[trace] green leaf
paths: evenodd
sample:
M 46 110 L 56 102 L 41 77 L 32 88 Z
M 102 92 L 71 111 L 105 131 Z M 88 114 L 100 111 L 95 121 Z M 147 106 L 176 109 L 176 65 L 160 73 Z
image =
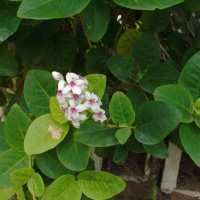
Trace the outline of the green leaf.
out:
M 117 145 L 115 150 L 114 153 L 113 158 L 113 162 L 118 165 L 123 165 L 127 159 L 128 157 L 128 148 L 127 150 L 126 146 L 122 145 Z
M 14 184 L 14 185 L 19 187 L 20 186 L 24 185 L 28 181 L 35 171 L 34 169 L 30 168 L 19 168 L 21 169 L 17 169 L 13 171 L 10 175 L 11 180 Z
M 198 0 L 185 0 L 184 3 L 180 4 L 181 8 L 185 11 L 195 12 L 199 12 L 200 10 L 200 5 Z
M 60 161 L 64 166 L 71 170 L 76 171 L 82 171 L 86 169 L 89 159 L 90 156 L 89 147 L 83 144 L 76 142 L 73 134 L 69 134 L 65 139 L 57 148 L 57 154 Z
M 161 52 L 160 50 L 160 46 L 158 41 L 153 33 L 143 33 L 139 40 L 136 43 L 133 49 L 132 53 L 132 57 L 139 63 L 141 68 L 145 68 L 149 65 L 160 61 Z
M 0 25 L 0 42 L 2 42 L 4 41 L 11 35 L 16 31 L 20 23 L 21 19 L 17 17 L 16 16 L 16 11 L 7 7 L 2 7 L 0 10 L 0 20 L 1 18 Z
M 194 101 L 192 95 L 183 87 L 178 85 L 174 85 L 170 84 L 172 85 L 164 85 L 157 88 L 154 93 L 154 98 L 159 101 L 161 101 L 172 104 L 173 105 L 180 111 L 182 115 L 182 119 L 181 122 L 188 123 L 189 123 L 193 121 L 193 117 L 192 115 L 194 111 Z
M 6 150 L 10 149 L 10 146 L 8 144 L 6 138 L 5 140 L 4 131 L 4 123 L 2 122 L 0 122 L 0 155 L 6 151 Z
M 168 149 L 165 143 L 163 142 L 165 141 L 161 141 L 160 143 L 153 145 L 145 145 L 144 143 L 144 149 L 149 153 L 155 157 L 157 158 L 161 158 L 163 159 L 168 157 L 169 156 L 168 151 Z
M 127 0 L 113 0 L 119 5 L 128 8 L 138 10 L 155 10 L 156 8 L 161 9 L 167 8 L 180 3 L 184 1 L 185 0 L 158 0 L 160 1 L 154 0 L 150 0 L 152 1 L 146 0 L 139 1 L 137 0 L 131 0 L 133 1 Z
M 73 66 L 76 56 L 76 48 L 77 50 L 76 44 L 73 37 L 69 33 L 61 32 L 62 31 L 55 33 L 50 39 L 48 48 L 47 49 L 46 56 L 45 56 L 48 63 L 54 68 L 60 71 L 65 71 L 71 67 Z
M 38 19 L 44 19 L 63 18 L 70 17 L 80 12 L 86 7 L 90 0 L 65 0 L 64 2 L 61 0 L 51 0 L 47 1 L 39 0 L 35 0 L 34 2 L 31 0 L 23 0 L 23 1 L 18 11 L 17 15 L 21 18 Z
M 150 93 L 153 93 L 156 88 L 162 85 L 170 84 L 174 84 L 178 82 L 179 73 L 177 69 L 171 64 L 168 62 L 158 62 L 160 63 L 155 63 L 149 66 L 148 65 L 147 71 L 142 78 L 141 82 L 140 80 L 140 85 L 143 90 Z
M 131 125 L 133 123 L 135 119 L 135 115 L 134 110 L 133 110 L 131 101 L 129 99 L 124 93 L 120 92 L 115 92 L 112 97 L 109 107 L 110 117 L 111 115 L 112 120 L 116 123 L 117 123 L 121 126 Z
M 185 87 L 192 95 L 195 101 L 200 97 L 200 78 L 199 80 L 200 74 L 200 51 L 198 51 L 186 64 L 183 69 L 180 75 L 178 83 L 179 84 Z M 193 78 L 188 78 L 188 77 L 192 77 Z
M 91 0 L 87 7 L 83 10 L 83 18 L 86 25 L 86 32 L 89 39 L 93 42 L 98 42 L 104 35 L 107 29 L 108 23 L 110 19 L 109 12 L 109 10 L 107 6 L 103 1 L 95 0 Z
M 128 139 L 130 136 L 132 132 L 130 128 L 121 128 L 119 129 L 118 129 L 116 133 L 116 137 L 118 140 L 120 144 L 125 144 Z
M 24 153 L 15 151 L 11 149 L 6 151 L 0 155 L 0 164 L 1 162 L 0 169 L 0 187 L 4 187 L 8 186 L 8 187 L 12 185 L 12 183 L 10 179 L 10 173 L 11 173 L 16 169 L 21 168 L 25 168 L 29 166 L 28 161 L 28 157 Z
M 94 92 L 100 99 L 102 98 L 105 91 L 106 83 L 106 76 L 101 74 L 91 74 L 84 77 L 88 80 L 88 91 L 90 92 Z
M 145 31 L 154 32 L 160 32 L 166 28 L 170 22 L 170 9 L 166 9 L 164 10 L 159 10 L 147 11 L 143 11 L 142 15 L 140 19 L 142 26 Z
M 135 133 L 135 136 L 138 141 L 144 144 L 151 145 L 156 144 L 163 140 L 180 122 L 182 120 L 182 116 L 180 112 L 177 108 L 170 104 L 164 103 L 166 102 L 153 101 L 149 101 L 143 104 L 142 104 L 138 110 L 136 122 L 136 124 L 138 127 Z
M 114 57 L 110 57 L 107 61 L 108 67 L 111 72 L 116 78 L 125 83 L 130 83 L 131 80 L 130 77 L 133 72 L 134 66 L 134 60 L 131 58 L 123 56 L 112 56 Z
M 12 77 L 17 75 L 19 71 L 19 68 L 17 60 L 10 51 L 1 48 L 0 51 L 0 76 L 8 76 Z
M 8 143 L 11 147 L 17 151 L 19 151 L 23 152 L 24 150 L 24 139 L 27 131 L 31 123 L 31 121 L 27 116 L 21 109 L 18 104 L 14 104 L 10 110 L 9 114 L 7 116 L 4 129 L 5 137 Z M 14 130 L 13 128 L 14 126 Z
M 42 172 L 44 174 L 49 177 L 53 179 L 56 179 L 65 174 L 73 174 L 75 173 L 63 166 L 59 161 L 57 157 L 56 152 L 52 151 L 48 151 L 48 152 L 43 153 L 36 156 L 36 161 L 37 165 Z
M 184 152 L 185 152 L 185 150 L 183 146 L 180 138 L 179 129 L 181 127 L 177 128 L 171 132 L 169 136 L 169 139 L 173 144 L 178 145 L 176 146 Z
M 194 108 L 197 115 L 200 115 L 200 99 L 199 97 L 195 103 Z
M 34 30 L 28 37 L 26 37 L 22 40 L 16 43 L 17 50 L 19 51 L 20 55 L 22 58 L 22 64 L 26 66 L 36 65 L 39 64 L 45 53 L 47 48 L 46 36 L 42 31 L 38 31 Z
M 198 115 L 193 119 L 195 120 L 195 124 L 200 128 L 200 115 Z
M 144 94 L 135 87 L 132 87 L 128 89 L 126 94 L 132 103 L 134 109 L 137 114 L 137 111 L 140 105 L 144 103 L 145 101 L 146 103 L 146 100 Z
M 111 174 L 107 172 L 99 171 L 87 171 L 80 173 L 77 178 L 80 186 L 84 194 L 88 197 L 92 199 L 99 200 L 107 199 L 112 197 L 117 194 L 121 192 L 125 189 L 126 185 L 124 181 L 123 181 L 118 177 Z
M 24 192 L 22 187 L 19 187 L 16 192 L 17 199 L 20 200 L 26 200 Z
M 51 96 L 55 96 L 57 87 L 57 82 L 55 81 L 50 73 L 42 70 L 30 70 L 26 76 L 26 77 L 24 85 L 24 96 L 27 104 L 30 110 L 35 116 L 39 116 L 50 112 L 49 105 L 49 103 Z
M 58 145 L 64 138 L 68 132 L 69 130 L 69 126 L 68 124 L 62 125 L 58 124 L 57 122 L 53 120 L 50 114 L 46 114 L 37 118 L 30 126 L 25 137 L 24 145 L 25 149 L 25 152 L 29 155 L 35 154 L 39 154 L 51 149 Z M 56 136 L 61 136 L 57 138 L 54 138 L 54 134 Z M 54 128 L 52 132 L 51 133 L 50 128 Z
M 188 124 L 183 124 L 181 125 L 179 134 L 180 134 L 181 141 L 186 151 L 194 162 L 195 162 L 197 166 L 200 166 L 200 139 L 199 134 L 200 136 L 200 131 L 199 127 L 197 127 L 194 123 L 190 124 L 192 123 Z
M 118 144 L 119 144 L 115 136 L 116 129 L 108 129 L 99 125 L 93 121 L 91 120 L 89 120 L 80 125 L 82 126 L 78 129 L 77 128 L 74 136 L 76 141 L 89 146 L 94 147 L 105 147 L 112 146 Z
M 138 30 L 132 29 L 130 29 L 128 30 L 122 34 L 117 42 L 116 49 L 116 51 L 117 55 L 128 56 L 130 57 L 132 53 L 133 48 L 136 42 L 140 37 L 141 36 L 141 32 Z
M 105 73 L 109 70 L 107 70 L 107 63 L 106 63 L 108 58 L 108 54 L 106 53 L 104 49 L 100 48 L 91 48 L 86 55 L 85 67 L 88 74 L 99 73 L 107 74 Z
M 59 103 L 56 97 L 51 97 L 50 102 L 50 108 L 51 114 L 54 120 L 60 124 L 64 124 L 67 123 L 67 120 L 65 116 L 64 117 L 64 113 L 61 109 L 59 105 Z
M 13 196 L 16 192 L 17 188 L 13 186 L 7 187 L 3 186 L 5 187 L 0 187 L 0 200 L 7 200 L 13 197 Z
M 75 179 L 75 177 L 71 175 L 65 175 L 55 180 L 49 187 L 46 191 L 42 199 L 43 200 L 47 200 L 51 199 L 58 200 L 80 200 L 81 198 L 82 192 L 78 183 Z
M 44 191 L 44 183 L 42 177 L 41 178 L 40 174 L 36 173 L 34 173 L 29 180 L 27 184 L 29 191 L 36 197 L 41 197 L 43 195 Z
M 4 93 L 0 90 L 0 105 L 1 107 L 5 105 L 7 103 L 7 99 Z
M 145 150 L 143 145 L 144 144 L 142 144 L 136 140 L 135 136 L 133 134 L 130 139 L 129 139 L 125 145 L 126 145 L 127 149 L 134 153 L 143 153 L 147 151 Z

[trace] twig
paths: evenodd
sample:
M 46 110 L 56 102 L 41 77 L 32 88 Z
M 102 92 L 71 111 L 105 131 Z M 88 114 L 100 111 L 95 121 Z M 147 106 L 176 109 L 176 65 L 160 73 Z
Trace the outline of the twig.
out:
M 183 19 L 187 27 L 193 38 L 195 37 L 195 34 L 192 29 L 186 18 L 184 14 L 180 8 L 178 8 L 179 13 L 180 15 Z
M 165 55 L 168 59 L 171 59 L 171 57 L 166 50 L 162 45 L 157 34 L 155 34 L 155 36 L 159 43 L 161 49 Z

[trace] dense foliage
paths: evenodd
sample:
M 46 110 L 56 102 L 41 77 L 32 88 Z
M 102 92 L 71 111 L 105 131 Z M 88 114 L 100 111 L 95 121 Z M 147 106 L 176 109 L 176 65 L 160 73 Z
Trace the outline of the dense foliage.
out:
M 1 119 L 6 116 L 6 122 L 0 122 L 0 200 L 10 199 L 15 194 L 19 200 L 28 199 L 56 199 L 63 200 L 108 199 L 124 190 L 126 184 L 118 177 L 106 172 L 94 170 L 94 163 L 91 158 L 91 147 L 95 149 L 95 153 L 101 157 L 109 157 L 115 164 L 122 165 L 127 159 L 129 151 L 140 153 L 146 152 L 158 158 L 164 158 L 168 157 L 167 140 L 171 141 L 188 154 L 196 164 L 200 166 L 200 41 L 200 0 L 68 0 L 0 0 L 0 106 L 4 107 Z M 85 103 L 93 94 L 101 106 L 101 113 L 105 114 L 103 120 L 98 121 L 96 108 L 88 107 L 89 111 L 84 110 L 80 118 L 81 127 L 65 114 L 68 104 L 63 110 L 59 100 L 58 82 L 52 76 L 51 71 L 61 72 L 64 77 L 69 72 L 73 72 L 79 75 L 87 82 L 84 94 L 74 90 L 76 95 L 82 94 Z

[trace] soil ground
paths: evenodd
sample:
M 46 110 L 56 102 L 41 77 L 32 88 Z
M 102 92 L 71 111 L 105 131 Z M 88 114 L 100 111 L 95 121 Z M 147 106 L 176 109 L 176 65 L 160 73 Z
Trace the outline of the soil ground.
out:
M 159 184 L 160 180 L 156 181 L 157 186 L 154 187 L 154 193 L 158 194 L 152 197 L 153 186 L 152 188 L 152 181 L 148 181 L 144 182 L 142 180 L 144 176 L 145 154 L 138 154 L 130 153 L 129 158 L 123 166 L 118 166 L 112 163 L 112 161 L 107 162 L 106 166 L 107 170 L 114 174 L 127 178 L 128 181 L 126 181 L 127 186 L 125 190 L 120 194 L 112 199 L 113 200 L 171 200 L 196 200 L 200 198 L 191 197 L 174 192 L 171 194 L 166 194 L 161 192 L 159 188 Z M 177 189 L 181 189 L 195 191 L 200 191 L 200 168 L 196 166 L 192 160 L 184 153 L 182 155 L 177 184 Z M 133 176 L 137 182 L 130 180 Z M 159 173 L 162 174 L 162 166 Z

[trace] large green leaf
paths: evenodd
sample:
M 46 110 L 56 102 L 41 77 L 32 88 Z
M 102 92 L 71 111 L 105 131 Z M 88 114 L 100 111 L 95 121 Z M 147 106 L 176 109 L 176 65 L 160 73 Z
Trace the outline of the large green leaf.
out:
M 121 192 L 124 190 L 126 185 L 124 181 L 123 181 L 118 177 L 111 174 L 107 172 L 99 171 L 87 171 L 80 173 L 78 176 L 78 181 L 81 188 L 84 194 L 88 197 L 92 199 L 99 200 L 108 199 Z
M 159 10 L 149 11 L 145 11 L 143 12 L 141 17 L 140 20 L 145 31 L 155 32 L 159 32 L 165 29 L 170 22 L 170 9 L 166 9 L 164 10 Z
M 50 0 L 46 1 L 42 0 L 33 0 L 35 1 L 29 0 L 24 0 L 21 5 L 18 11 L 18 15 L 20 18 L 39 19 L 45 19 L 62 18 L 69 17 L 78 13 L 84 9 L 86 7 L 90 0 L 64 0 L 66 1 L 60 0 Z
M 99 98 L 102 98 L 105 91 L 106 83 L 106 76 L 101 74 L 91 74 L 84 77 L 88 80 L 89 85 L 88 88 L 89 93 L 90 92 L 94 92 Z
M 116 51 L 117 55 L 127 56 L 131 56 L 133 48 L 136 42 L 140 37 L 141 36 L 141 32 L 138 30 L 132 29 L 130 29 L 128 30 L 121 35 L 117 43 L 116 47 Z
M 11 149 L 4 152 L 4 153 L 0 155 L 0 164 L 1 162 L 0 169 L 0 187 L 12 186 L 12 183 L 10 179 L 10 173 L 12 173 L 15 169 L 22 168 L 27 168 L 29 165 L 28 156 L 21 152 L 19 152 L 15 151 Z
M 128 89 L 126 94 L 132 103 L 134 109 L 136 113 L 137 116 L 137 111 L 140 105 L 144 103 L 146 100 L 146 99 L 143 92 L 141 90 L 137 90 L 139 89 L 135 87 L 132 87 Z
M 178 83 L 188 89 L 188 90 L 192 95 L 194 98 L 194 100 L 197 100 L 200 96 L 200 78 L 199 80 L 200 74 L 200 51 L 198 51 L 186 64 L 180 75 Z
M 47 176 L 53 179 L 56 179 L 65 174 L 73 174 L 75 173 L 63 166 L 59 161 L 57 157 L 56 152 L 52 151 L 49 151 L 44 153 L 36 155 L 36 161 L 37 165 L 42 172 L 43 173 Z
M 69 34 L 64 32 L 59 32 L 55 33 L 50 39 L 48 48 L 46 54 L 46 59 L 49 64 L 50 65 L 54 68 L 55 68 L 59 71 L 65 71 L 69 68 L 73 66 L 76 56 L 76 44 L 73 37 Z
M 162 85 L 169 84 L 174 84 L 178 82 L 179 73 L 177 69 L 171 64 L 168 62 L 157 62 L 159 63 L 155 63 L 149 66 L 148 67 L 146 72 L 142 78 L 141 82 L 140 80 L 140 85 L 142 89 L 146 91 L 146 92 L 153 93 L 156 88 Z
M 92 147 L 106 147 L 115 145 L 120 143 L 116 139 L 115 135 L 116 129 L 108 129 L 99 125 L 93 121 L 92 120 L 88 120 L 81 125 L 79 129 L 76 129 L 75 135 L 74 136 L 76 141 Z
M 127 0 L 114 0 L 117 4 L 124 7 L 133 9 L 138 10 L 153 10 L 157 8 L 162 9 L 173 6 L 174 5 L 178 4 L 184 1 L 184 0 L 153 0 L 139 0 L 141 1 L 135 0 L 131 0 L 133 1 Z
M 193 117 L 192 115 L 194 111 L 194 101 L 192 95 L 183 87 L 178 85 L 174 85 L 170 84 L 171 85 L 164 85 L 157 88 L 154 93 L 154 98 L 159 101 L 161 101 L 172 104 L 173 105 L 180 111 L 182 115 L 182 119 L 181 121 L 185 123 L 189 123 L 193 121 Z
M 109 12 L 109 10 L 107 6 L 103 1 L 95 0 L 91 0 L 87 7 L 84 9 L 83 13 L 83 17 L 84 21 L 86 24 L 86 30 L 88 37 L 92 42 L 96 42 L 100 40 L 103 36 L 105 33 L 107 29 L 108 23 L 110 19 Z
M 131 151 L 131 152 L 138 153 L 143 153 L 147 151 L 145 150 L 143 144 L 137 141 L 134 135 L 132 135 L 130 139 L 129 139 L 125 145 L 126 145 L 127 149 Z
M 85 67 L 88 74 L 92 74 L 101 73 L 106 74 L 108 70 L 107 69 L 107 63 L 106 63 L 108 58 L 108 54 L 103 50 L 105 49 L 99 48 L 93 48 L 89 50 L 86 55 Z
M 68 124 L 62 125 L 53 120 L 50 114 L 46 114 L 37 118 L 30 126 L 25 137 L 24 143 L 25 151 L 28 155 L 37 154 L 43 153 L 44 152 L 53 148 L 61 142 L 69 131 L 69 126 Z M 54 130 L 49 130 L 52 128 Z
M 20 41 L 16 42 L 16 46 L 18 50 L 21 57 L 22 57 L 22 61 L 23 65 L 28 66 L 35 65 L 39 64 L 45 53 L 47 45 L 46 39 L 46 35 L 41 31 L 34 30 L 29 36 L 24 38 L 23 40 L 18 40 Z
M 42 177 L 41 178 L 40 174 L 36 173 L 34 173 L 29 180 L 27 184 L 29 191 L 36 197 L 41 197 L 43 195 L 44 191 L 44 183 Z
M 4 131 L 4 123 L 2 122 L 0 122 L 0 155 L 7 150 L 10 149 L 10 148 L 9 143 L 8 145 L 6 138 L 5 140 Z
M 200 7 L 199 0 L 185 0 L 184 3 L 181 4 L 181 8 L 183 8 L 183 10 L 193 12 L 199 12 L 200 11 Z
M 84 171 L 87 166 L 89 159 L 90 154 L 89 149 L 89 147 L 74 140 L 74 136 L 73 134 L 69 134 L 65 139 L 57 148 L 57 154 L 59 159 L 61 163 L 69 169 L 75 171 Z
M 30 70 L 26 76 L 24 87 L 24 96 L 27 104 L 30 110 L 35 116 L 39 116 L 50 112 L 49 105 L 49 103 L 51 96 L 55 96 L 56 93 L 57 83 L 53 78 L 51 74 L 48 72 L 40 70 Z
M 42 199 L 43 200 L 47 200 L 51 199 L 58 200 L 80 200 L 81 198 L 82 192 L 78 183 L 75 179 L 75 177 L 71 175 L 64 175 L 57 179 L 49 186 L 44 195 Z
M 117 92 L 113 94 L 109 107 L 110 117 L 111 115 L 112 120 L 116 123 L 117 123 L 121 126 L 131 125 L 134 121 L 135 119 L 135 115 L 134 110 L 133 110 L 131 101 L 129 99 L 124 93 L 120 92 Z
M 17 60 L 10 51 L 9 51 L 5 49 L 1 48 L 0 51 L 0 76 L 10 76 L 12 77 L 17 75 L 19 71 L 19 67 L 17 61 Z
M 17 151 L 24 151 L 24 141 L 25 135 L 31 123 L 31 121 L 27 116 L 16 103 L 15 105 L 13 105 L 6 119 L 4 130 L 5 137 L 10 146 Z M 14 130 L 13 128 L 14 126 Z
M 143 104 L 142 104 L 138 110 L 136 121 L 137 127 L 138 125 L 136 132 L 135 131 L 135 136 L 137 140 L 144 144 L 151 145 L 156 144 L 163 140 L 180 122 L 182 120 L 182 116 L 179 110 L 174 106 L 170 104 L 164 103 L 166 102 L 153 101 L 149 101 Z
M 160 143 L 152 145 L 143 145 L 145 150 L 152 155 L 157 158 L 163 158 L 163 159 L 168 157 L 169 156 L 167 147 L 165 143 L 163 142 L 165 141 L 161 141 Z
M 17 17 L 16 16 L 16 11 L 13 9 L 8 8 L 10 7 L 2 7 L 0 10 L 0 41 L 1 42 L 5 41 L 5 40 L 16 31 L 20 23 L 21 19 Z
M 107 61 L 108 67 L 111 72 L 116 78 L 125 83 L 130 83 L 131 80 L 130 77 L 133 72 L 134 66 L 134 60 L 131 58 L 123 56 L 112 56 L 114 57 L 110 57 Z
M 193 123 L 189 123 L 191 124 L 182 124 L 180 128 L 180 132 L 179 132 L 182 144 L 184 147 L 186 151 L 195 163 L 199 166 L 200 166 L 200 131 L 199 127 L 198 127 Z
M 14 185 L 19 187 L 20 186 L 24 185 L 26 182 L 27 184 L 27 182 L 33 174 L 34 174 L 35 170 L 31 168 L 19 168 L 21 169 L 17 169 L 13 171 L 10 175 L 11 180 L 14 184 Z
M 148 33 L 143 33 L 139 40 L 136 43 L 133 49 L 132 54 L 132 55 L 140 65 L 140 67 L 144 68 L 151 64 L 155 63 L 160 61 L 161 52 L 160 50 L 160 46 L 158 41 L 153 33 L 150 33 L 146 32 Z

